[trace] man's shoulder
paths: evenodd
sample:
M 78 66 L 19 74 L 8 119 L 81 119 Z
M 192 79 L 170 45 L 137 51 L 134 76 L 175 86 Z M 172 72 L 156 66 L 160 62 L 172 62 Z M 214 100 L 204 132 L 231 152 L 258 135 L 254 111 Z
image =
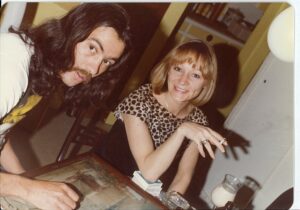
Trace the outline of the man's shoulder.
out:
M 10 33 L 0 33 L 1 48 L 4 48 L 8 46 L 9 47 L 25 47 L 25 44 L 19 36 L 18 34 Z
M 0 112 L 1 118 L 12 109 L 18 102 L 23 93 L 26 91 L 28 84 L 29 64 L 30 60 L 30 53 L 27 48 L 25 44 L 22 40 L 17 34 L 9 33 L 5 33 L 0 35 L 0 72 Z
M 33 51 L 32 47 L 27 44 L 22 40 L 18 34 L 10 33 L 1 33 L 0 36 L 0 46 L 1 61 L 4 62 L 8 62 L 4 59 L 8 58 L 8 60 L 13 59 L 13 60 L 28 61 L 28 60 L 31 56 L 33 52 Z

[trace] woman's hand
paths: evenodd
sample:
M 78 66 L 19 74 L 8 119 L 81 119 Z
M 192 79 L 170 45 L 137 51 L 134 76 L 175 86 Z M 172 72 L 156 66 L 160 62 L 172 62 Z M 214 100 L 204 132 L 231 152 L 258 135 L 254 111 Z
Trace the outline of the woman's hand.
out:
M 215 158 L 214 153 L 212 149 L 211 144 L 215 145 L 221 152 L 225 152 L 224 146 L 223 145 L 227 146 L 227 143 L 224 137 L 223 137 L 218 133 L 208 127 L 200 125 L 195 123 L 189 122 L 185 122 L 178 128 L 180 133 L 180 134 L 196 143 L 198 147 L 198 149 L 202 157 L 205 157 L 205 154 L 203 146 L 205 147 L 209 154 L 213 159 Z
M 63 183 L 54 182 L 46 181 L 33 180 L 27 179 L 23 184 L 26 193 L 23 198 L 33 204 L 37 207 L 44 210 L 71 210 L 76 208 L 77 204 L 76 204 L 79 199 L 79 197 L 75 191 L 70 188 L 67 184 Z

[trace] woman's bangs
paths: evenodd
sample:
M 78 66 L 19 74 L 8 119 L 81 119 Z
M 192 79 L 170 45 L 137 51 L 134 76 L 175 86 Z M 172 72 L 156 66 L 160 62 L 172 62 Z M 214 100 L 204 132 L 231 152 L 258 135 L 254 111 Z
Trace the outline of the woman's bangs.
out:
M 177 50 L 171 58 L 170 60 L 170 64 L 174 65 L 178 65 L 188 62 L 186 63 L 192 64 L 192 63 L 197 65 L 199 57 L 199 56 L 196 52 L 189 50 Z

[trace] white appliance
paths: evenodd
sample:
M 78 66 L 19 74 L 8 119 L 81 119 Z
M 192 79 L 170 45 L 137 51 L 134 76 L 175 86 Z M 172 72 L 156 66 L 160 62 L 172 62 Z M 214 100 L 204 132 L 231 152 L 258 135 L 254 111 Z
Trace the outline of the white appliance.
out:
M 243 179 L 247 176 L 252 177 L 260 183 L 262 187 L 255 196 L 253 203 L 255 209 L 259 210 L 264 209 L 270 204 L 284 191 L 293 186 L 293 156 L 294 138 L 293 111 L 294 107 L 293 102 L 293 73 L 293 64 L 281 61 L 270 53 L 258 71 L 234 108 L 226 120 L 225 127 L 239 135 L 250 142 L 250 146 L 248 149 L 248 154 L 245 154 L 241 148 L 235 148 L 238 156 L 238 160 L 234 159 L 232 154 L 228 153 L 229 157 L 227 158 L 220 152 L 216 152 L 216 157 L 208 173 L 206 182 L 200 195 L 202 199 L 211 204 L 210 199 L 210 193 L 217 184 L 221 182 L 225 174 L 229 173 L 237 176 Z

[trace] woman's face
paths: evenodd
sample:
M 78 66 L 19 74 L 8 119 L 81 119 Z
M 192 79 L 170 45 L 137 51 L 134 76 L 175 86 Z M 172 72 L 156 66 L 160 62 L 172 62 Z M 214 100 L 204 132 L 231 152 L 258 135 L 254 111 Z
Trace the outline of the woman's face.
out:
M 175 101 L 180 102 L 189 102 L 197 97 L 202 89 L 204 85 L 205 81 L 201 72 L 197 67 L 198 65 L 191 63 L 186 62 L 181 64 L 171 66 L 171 68 L 168 73 L 168 92 Z
M 117 33 L 114 29 L 110 27 L 100 26 L 93 31 L 85 40 L 76 44 L 74 53 L 75 59 L 74 65 L 70 70 L 60 73 L 62 80 L 67 86 L 71 87 L 81 83 L 87 83 L 90 79 L 98 76 L 104 72 L 118 60 L 122 54 L 124 50 L 125 46 L 124 42 L 120 39 Z

